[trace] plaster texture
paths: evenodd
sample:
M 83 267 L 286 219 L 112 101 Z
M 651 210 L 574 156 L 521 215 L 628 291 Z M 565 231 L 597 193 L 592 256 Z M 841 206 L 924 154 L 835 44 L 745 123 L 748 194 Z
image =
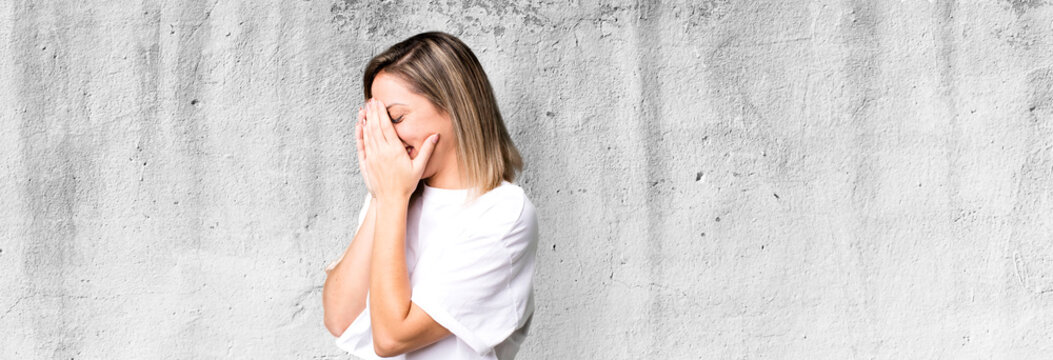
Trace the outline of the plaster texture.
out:
M 521 359 L 1048 359 L 1053 350 L 1053 2 L 1035 1 L 725 1 L 634 2 L 472 1 L 8 1 L 0 2 L 0 342 L 1 359 L 346 359 L 323 326 L 320 293 L 326 264 L 340 255 L 351 239 L 364 189 L 355 163 L 352 119 L 361 99 L 361 71 L 370 56 L 415 33 L 436 29 L 457 35 L 473 48 L 490 76 L 508 126 L 528 165 L 519 182 L 538 208 L 541 233 L 536 280 L 537 314 Z

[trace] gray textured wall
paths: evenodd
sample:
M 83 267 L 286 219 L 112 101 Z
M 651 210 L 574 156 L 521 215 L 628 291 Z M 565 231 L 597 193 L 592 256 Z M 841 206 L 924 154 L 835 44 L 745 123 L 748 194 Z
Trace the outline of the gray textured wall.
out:
M 418 31 L 443 30 L 459 36 L 475 50 L 490 75 L 508 125 L 528 164 L 520 182 L 539 209 L 541 232 L 535 325 L 521 359 L 759 359 L 1048 358 L 1053 346 L 1053 1 L 685 1 L 667 4 L 629 3 L 329 1 L 67 2 L 6 0 L 0 5 L 0 359 L 345 358 L 323 326 L 320 296 L 324 268 L 351 240 L 363 190 L 355 161 L 351 120 L 361 95 L 359 74 L 370 55 Z

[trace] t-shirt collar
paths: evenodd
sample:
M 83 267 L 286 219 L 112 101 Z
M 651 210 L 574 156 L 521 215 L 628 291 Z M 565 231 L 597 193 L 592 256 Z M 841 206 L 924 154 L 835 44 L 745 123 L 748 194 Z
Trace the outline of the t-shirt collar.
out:
M 447 189 L 432 187 L 429 186 L 425 183 L 423 183 L 423 196 L 429 199 L 434 199 L 443 202 L 463 202 L 467 197 L 469 189 Z

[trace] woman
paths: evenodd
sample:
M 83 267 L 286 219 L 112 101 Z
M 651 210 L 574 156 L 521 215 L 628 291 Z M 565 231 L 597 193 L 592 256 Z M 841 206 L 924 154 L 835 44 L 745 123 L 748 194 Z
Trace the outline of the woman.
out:
M 362 358 L 393 357 L 408 359 L 513 359 L 527 334 L 534 311 L 532 284 L 537 243 L 536 211 L 520 187 L 512 183 L 523 162 L 505 127 L 488 80 L 477 58 L 465 44 L 447 33 L 432 32 L 415 35 L 371 59 L 363 77 L 366 105 L 359 110 L 356 129 L 358 161 L 368 192 L 359 217 L 360 228 L 341 259 L 329 266 L 323 294 L 326 327 L 337 339 L 338 346 Z

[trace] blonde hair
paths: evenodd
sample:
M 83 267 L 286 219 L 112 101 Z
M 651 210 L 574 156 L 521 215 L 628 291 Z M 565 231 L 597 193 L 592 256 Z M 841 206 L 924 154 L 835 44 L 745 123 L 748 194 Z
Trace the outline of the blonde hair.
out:
M 411 37 L 392 46 L 372 59 L 366 67 L 363 79 L 364 94 L 366 99 L 372 98 L 371 87 L 377 74 L 382 71 L 396 76 L 409 84 L 413 92 L 426 98 L 435 106 L 450 117 L 456 135 L 458 160 L 462 179 L 472 190 L 473 199 L 501 185 L 502 181 L 512 182 L 523 166 L 522 159 L 506 129 L 490 84 L 480 63 L 472 51 L 456 37 L 442 32 L 426 32 Z

